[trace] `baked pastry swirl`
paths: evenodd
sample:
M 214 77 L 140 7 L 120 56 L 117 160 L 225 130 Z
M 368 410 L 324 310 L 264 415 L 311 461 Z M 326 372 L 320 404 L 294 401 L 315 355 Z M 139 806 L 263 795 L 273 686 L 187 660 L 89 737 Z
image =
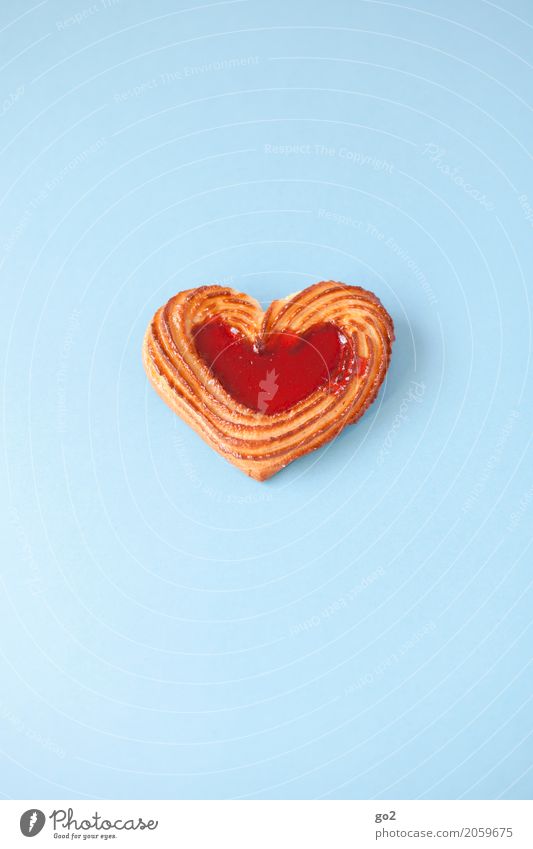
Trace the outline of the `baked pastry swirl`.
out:
M 265 313 L 256 300 L 229 287 L 208 285 L 178 293 L 156 312 L 143 339 L 143 363 L 150 381 L 163 400 L 225 458 L 257 481 L 265 480 L 296 459 L 332 440 L 345 426 L 358 420 L 376 397 L 389 365 L 394 334 L 393 321 L 376 296 L 360 287 L 324 280 L 284 299 L 273 301 Z

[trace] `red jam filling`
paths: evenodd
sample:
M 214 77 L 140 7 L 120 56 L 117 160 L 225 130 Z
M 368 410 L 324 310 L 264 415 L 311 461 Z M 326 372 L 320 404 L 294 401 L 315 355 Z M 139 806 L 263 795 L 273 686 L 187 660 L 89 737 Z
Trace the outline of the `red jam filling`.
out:
M 320 388 L 332 391 L 346 384 L 356 365 L 359 374 L 365 373 L 367 362 L 360 357 L 355 364 L 351 345 L 335 325 L 331 323 L 317 324 L 301 335 L 285 332 L 271 333 L 265 338 L 253 343 L 236 329 L 217 318 L 200 325 L 194 332 L 194 342 L 198 353 L 224 388 L 236 401 L 257 412 L 271 415 L 287 410 Z M 350 375 L 346 371 L 350 364 Z

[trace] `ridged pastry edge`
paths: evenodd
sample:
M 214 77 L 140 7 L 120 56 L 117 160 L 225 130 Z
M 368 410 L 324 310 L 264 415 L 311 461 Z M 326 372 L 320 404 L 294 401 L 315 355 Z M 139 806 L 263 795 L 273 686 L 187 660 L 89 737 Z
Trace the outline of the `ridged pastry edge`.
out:
M 322 281 L 286 298 L 274 301 L 265 313 L 253 298 L 227 287 L 205 286 L 178 293 L 156 312 L 145 334 L 142 351 L 144 367 L 152 385 L 165 403 L 195 430 L 215 450 L 248 475 L 259 481 L 266 480 L 289 463 L 329 442 L 348 425 L 358 420 L 375 400 L 389 365 L 394 332 L 392 319 L 376 296 L 363 288 L 331 281 Z M 300 334 L 317 322 L 333 321 L 343 333 L 353 340 L 357 354 L 369 360 L 363 377 L 354 376 L 337 396 L 320 389 L 287 411 L 270 416 L 254 413 L 229 396 L 197 354 L 192 339 L 192 329 L 212 315 L 220 315 L 254 339 L 258 333 L 289 330 Z

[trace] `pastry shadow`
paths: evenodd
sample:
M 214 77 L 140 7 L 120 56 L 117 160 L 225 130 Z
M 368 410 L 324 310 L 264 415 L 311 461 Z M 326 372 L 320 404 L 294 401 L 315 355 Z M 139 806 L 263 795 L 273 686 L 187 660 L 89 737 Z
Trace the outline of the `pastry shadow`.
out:
M 421 374 L 424 370 L 424 357 L 426 346 L 422 331 L 414 324 L 401 319 L 395 319 L 395 341 L 393 345 L 391 361 L 383 386 L 376 400 L 370 409 L 380 407 L 383 411 L 391 406 L 396 406 L 402 401 L 409 389 L 410 384 L 414 381 L 420 381 Z

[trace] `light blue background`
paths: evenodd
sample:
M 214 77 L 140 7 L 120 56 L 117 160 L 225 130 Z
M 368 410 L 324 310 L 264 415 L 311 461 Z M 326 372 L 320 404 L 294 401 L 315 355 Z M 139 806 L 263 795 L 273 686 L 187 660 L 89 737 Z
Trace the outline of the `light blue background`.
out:
M 533 790 L 531 731 L 531 413 L 529 284 L 533 259 L 531 120 L 533 6 L 527 2 L 315 2 L 241 0 L 212 4 L 132 1 L 59 3 L 3 3 L 0 15 L 1 96 L 0 257 L 4 307 L 0 313 L 5 429 L 0 672 L 1 791 L 6 797 L 195 798 L 526 798 Z M 397 339 L 386 384 L 370 413 L 329 447 L 294 464 L 266 484 L 254 483 L 220 458 L 164 406 L 145 380 L 140 357 L 141 336 L 154 310 L 177 290 L 222 280 L 265 303 L 324 278 L 365 285 L 377 293 L 395 318 Z

